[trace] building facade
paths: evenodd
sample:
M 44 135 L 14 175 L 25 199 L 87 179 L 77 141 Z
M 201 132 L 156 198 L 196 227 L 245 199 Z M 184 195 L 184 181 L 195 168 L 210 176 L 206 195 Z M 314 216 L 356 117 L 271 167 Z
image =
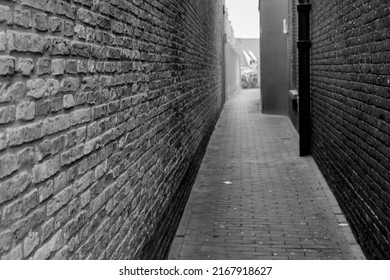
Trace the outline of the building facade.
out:
M 284 24 L 288 17 L 288 0 L 259 0 L 260 24 L 260 81 L 261 95 L 262 113 L 273 114 L 288 115 L 288 82 L 287 35 L 284 29 Z
M 332 0 L 321 0 L 303 1 L 289 0 L 289 21 L 290 27 L 289 40 L 289 84 L 290 90 L 298 89 L 297 74 L 300 70 L 295 47 L 298 37 L 298 15 L 296 11 L 298 2 L 311 4 L 310 19 L 311 46 L 310 55 L 310 120 L 311 130 L 310 147 L 314 157 L 347 217 L 350 226 L 367 256 L 373 259 L 390 259 L 390 253 L 390 40 L 390 6 L 386 1 L 370 0 L 355 1 L 351 0 L 338 1 Z M 299 114 L 290 114 L 295 124 Z M 290 104 L 290 112 L 294 110 Z
M 0 2 L 0 259 L 127 259 L 164 258 L 190 189 L 190 185 L 224 101 L 222 80 L 223 46 L 223 0 L 108 1 L 76 0 L 70 1 L 23 0 Z

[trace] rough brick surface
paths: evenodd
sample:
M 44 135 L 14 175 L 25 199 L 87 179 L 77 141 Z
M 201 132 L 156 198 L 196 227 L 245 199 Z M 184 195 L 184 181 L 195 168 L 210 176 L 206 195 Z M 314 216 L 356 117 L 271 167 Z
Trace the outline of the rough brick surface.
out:
M 375 259 L 390 259 L 390 141 L 390 24 L 390 8 L 387 1 L 377 0 L 348 0 L 344 1 L 328 0 L 326 1 L 312 1 L 312 50 L 311 67 L 312 111 L 312 148 L 314 155 L 348 218 L 356 236 L 368 257 Z
M 201 160 L 201 156 L 222 106 L 222 1 L 209 0 L 199 1 L 182 0 L 108 1 L 77 0 L 69 1 L 35 0 L 3 1 L 0 8 L 0 259 L 118 259 L 161 258 L 165 256 L 189 191 L 191 181 Z
M 288 82 L 289 90 L 298 90 L 298 50 L 297 46 L 298 36 L 298 17 L 297 8 L 298 0 L 289 0 L 288 3 L 288 66 Z M 297 102 L 292 99 L 291 95 L 289 95 L 289 109 L 288 114 L 294 126 L 299 130 L 298 109 Z

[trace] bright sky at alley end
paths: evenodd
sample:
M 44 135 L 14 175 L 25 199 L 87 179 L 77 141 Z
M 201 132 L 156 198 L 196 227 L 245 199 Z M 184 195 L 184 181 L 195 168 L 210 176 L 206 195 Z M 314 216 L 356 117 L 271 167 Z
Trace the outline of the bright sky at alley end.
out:
M 235 35 L 236 38 L 259 38 L 259 21 L 258 0 L 225 0 L 226 7 L 228 8 L 229 18 L 231 20 Z

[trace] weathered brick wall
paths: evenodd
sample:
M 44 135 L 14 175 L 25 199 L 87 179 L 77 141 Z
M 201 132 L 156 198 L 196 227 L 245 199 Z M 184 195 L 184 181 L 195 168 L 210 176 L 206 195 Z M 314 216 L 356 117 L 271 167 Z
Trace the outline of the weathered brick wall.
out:
M 321 0 L 313 0 L 312 5 L 312 38 L 313 42 L 311 63 L 312 115 L 313 128 L 312 135 L 312 149 L 316 159 L 348 217 L 350 225 L 368 257 L 375 259 L 390 259 L 390 246 L 389 242 L 390 232 L 390 7 L 388 1 L 376 0 Z
M 289 89 L 298 89 L 297 75 L 298 67 L 297 69 L 298 63 L 298 52 L 297 48 L 298 32 L 298 21 L 297 6 L 298 0 L 288 0 L 288 46 L 287 45 L 288 50 L 289 72 L 288 76 L 289 82 Z
M 288 49 L 288 82 L 289 90 L 298 90 L 298 51 L 297 47 L 298 33 L 298 17 L 297 8 L 298 0 L 288 0 L 288 43 L 287 47 Z M 299 129 L 298 108 L 297 101 L 292 99 L 289 95 L 289 107 L 288 114 L 293 124 L 297 130 Z
M 164 257 L 177 220 L 189 189 L 188 183 L 195 173 L 209 135 L 220 112 L 222 100 L 221 66 L 222 58 L 222 1 L 208 0 L 195 1 L 171 0 L 63 0 L 2 0 L 0 7 L 0 258 L 5 259 L 124 259 Z

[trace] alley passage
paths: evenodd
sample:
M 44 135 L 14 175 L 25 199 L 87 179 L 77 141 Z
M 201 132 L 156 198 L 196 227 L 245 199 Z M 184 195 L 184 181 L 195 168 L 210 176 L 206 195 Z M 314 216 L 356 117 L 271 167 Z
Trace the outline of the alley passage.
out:
M 259 89 L 243 91 L 228 101 L 213 134 L 170 252 L 169 259 L 359 259 L 364 258 L 337 203 L 312 158 L 308 157 L 302 158 L 298 156 L 298 135 L 287 117 L 267 115 L 261 114 Z

